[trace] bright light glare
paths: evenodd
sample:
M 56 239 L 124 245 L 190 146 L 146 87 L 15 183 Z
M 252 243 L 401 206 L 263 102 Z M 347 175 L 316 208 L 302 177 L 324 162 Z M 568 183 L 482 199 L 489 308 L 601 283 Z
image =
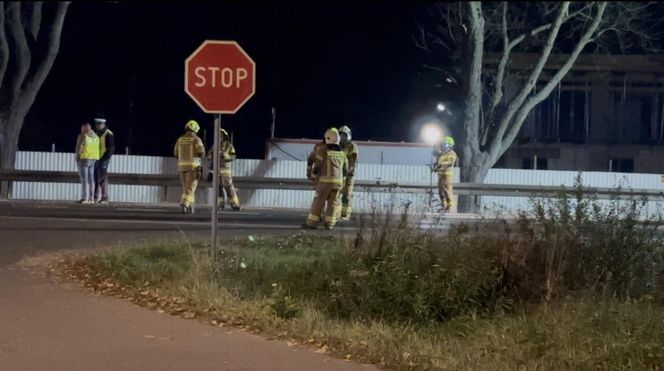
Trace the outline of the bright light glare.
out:
M 433 145 L 439 142 L 442 137 L 443 133 L 441 128 L 437 124 L 430 123 L 423 126 L 421 130 L 421 136 L 424 142 L 430 145 Z
M 445 105 L 442 103 L 438 103 L 436 108 L 437 108 L 438 111 L 441 112 L 445 111 L 446 109 Z

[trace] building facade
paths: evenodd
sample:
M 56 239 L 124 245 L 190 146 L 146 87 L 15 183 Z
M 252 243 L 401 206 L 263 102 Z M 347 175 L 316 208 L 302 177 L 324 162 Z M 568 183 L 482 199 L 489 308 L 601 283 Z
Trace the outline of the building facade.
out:
M 497 163 L 496 167 L 523 169 L 597 171 L 647 173 L 664 173 L 664 85 L 664 58 L 651 56 L 620 56 L 580 55 L 573 68 L 548 98 L 533 109 L 512 146 Z M 565 55 L 553 55 L 549 62 L 538 86 L 543 86 L 548 78 L 564 61 Z M 537 56 L 527 54 L 515 55 L 514 68 L 529 70 Z

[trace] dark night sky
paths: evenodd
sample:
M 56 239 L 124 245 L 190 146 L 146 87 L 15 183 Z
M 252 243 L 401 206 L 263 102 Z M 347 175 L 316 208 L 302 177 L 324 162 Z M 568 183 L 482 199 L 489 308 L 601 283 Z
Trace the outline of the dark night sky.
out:
M 425 12 L 426 3 L 369 2 L 365 3 L 137 3 L 91 3 L 72 3 L 65 23 L 60 54 L 26 121 L 19 146 L 23 150 L 48 150 L 54 142 L 58 151 L 72 151 L 80 123 L 92 120 L 96 112 L 104 112 L 109 120 L 109 126 L 116 134 L 119 153 L 129 144 L 134 154 L 170 155 L 173 144 L 188 119 L 195 118 L 211 134 L 212 116 L 203 114 L 183 90 L 184 59 L 205 39 L 235 39 L 250 54 L 257 64 L 257 93 L 236 115 L 222 117 L 222 125 L 233 131 L 239 156 L 243 158 L 262 158 L 271 120 L 271 107 L 277 108 L 276 137 L 319 138 L 326 127 L 342 123 L 350 125 L 357 139 L 390 140 L 413 140 L 413 123 L 425 113 L 431 113 L 432 102 L 436 101 L 435 93 L 419 74 L 422 70 L 420 54 L 412 40 L 417 18 Z

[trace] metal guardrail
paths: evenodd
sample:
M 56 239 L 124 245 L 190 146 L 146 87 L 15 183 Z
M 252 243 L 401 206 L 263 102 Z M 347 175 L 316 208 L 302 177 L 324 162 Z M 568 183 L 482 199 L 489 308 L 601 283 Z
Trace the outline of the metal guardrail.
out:
M 465 195 L 501 196 L 506 197 L 554 197 L 563 192 L 567 194 L 574 194 L 578 191 L 572 187 L 553 186 L 517 185 L 466 183 L 454 184 L 455 193 Z M 234 177 L 233 181 L 237 187 L 245 189 L 273 189 L 296 190 L 313 190 L 312 183 L 306 179 L 259 177 Z M 0 170 L 0 181 L 43 182 L 68 183 L 79 183 L 79 175 L 73 172 L 19 170 Z M 175 187 L 180 186 L 180 180 L 176 174 L 140 174 L 112 173 L 109 180 L 113 184 L 155 186 L 166 187 Z M 421 193 L 431 191 L 435 186 L 431 187 L 427 184 L 407 183 L 400 183 L 379 180 L 375 181 L 356 181 L 355 186 L 356 191 L 399 193 Z M 664 190 L 650 189 L 625 189 L 590 187 L 582 187 L 582 193 L 586 195 L 594 195 L 599 198 L 626 197 L 646 197 L 653 200 L 664 199 Z M 203 181 L 198 186 L 207 188 L 212 187 L 210 183 Z

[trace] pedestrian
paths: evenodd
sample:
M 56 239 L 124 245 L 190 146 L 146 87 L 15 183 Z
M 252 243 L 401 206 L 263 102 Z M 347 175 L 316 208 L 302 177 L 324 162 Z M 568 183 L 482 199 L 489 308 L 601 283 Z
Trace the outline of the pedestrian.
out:
M 85 123 L 81 125 L 81 130 L 78 136 L 76 146 L 76 160 L 81 183 L 81 197 L 78 203 L 85 204 L 94 204 L 94 195 L 95 185 L 94 174 L 95 164 L 100 157 L 100 139 L 92 129 L 90 123 Z
M 108 183 L 108 169 L 110 162 L 115 150 L 115 144 L 114 135 L 112 131 L 108 129 L 105 118 L 99 117 L 94 119 L 96 132 L 99 138 L 100 148 L 100 159 L 96 162 L 94 171 L 95 185 L 95 191 L 94 196 L 97 203 L 102 204 L 106 204 L 109 202 Z
M 358 157 L 358 145 L 352 141 L 351 129 L 347 126 L 343 126 L 339 128 L 340 140 L 340 145 L 348 160 L 348 173 L 345 179 L 344 186 L 341 192 L 341 205 L 340 220 L 349 220 L 351 216 L 352 210 L 351 202 L 352 200 L 354 184 L 354 178 Z
M 450 211 L 454 206 L 453 181 L 453 167 L 457 165 L 458 157 L 455 151 L 453 150 L 455 143 L 453 138 L 449 136 L 442 137 L 441 145 L 441 149 L 438 153 L 437 162 L 432 171 L 438 173 L 438 190 L 441 204 L 446 212 Z
M 194 213 L 195 195 L 198 183 L 202 176 L 202 159 L 205 155 L 205 149 L 202 141 L 197 135 L 200 129 L 199 124 L 193 120 L 189 120 L 185 126 L 185 134 L 179 137 L 174 148 L 174 155 L 178 160 L 178 167 L 182 190 L 180 205 L 183 213 Z
M 324 136 L 326 147 L 325 151 L 320 151 L 315 154 L 315 160 L 312 166 L 312 176 L 315 180 L 316 188 L 315 196 L 307 219 L 303 226 L 304 228 L 316 229 L 321 220 L 321 213 L 325 208 L 325 213 L 324 224 L 326 229 L 333 229 L 336 223 L 336 213 L 339 200 L 339 193 L 343 187 L 344 179 L 348 170 L 348 162 L 344 153 L 339 144 L 339 131 L 335 128 L 331 128 L 326 131 Z
M 235 149 L 226 130 L 220 129 L 219 174 L 220 182 L 218 192 L 218 196 L 220 200 L 219 206 L 223 209 L 225 204 L 224 191 L 230 200 L 231 207 L 235 211 L 240 211 L 240 202 L 233 184 L 232 173 L 232 163 L 236 157 Z M 212 182 L 213 170 L 213 162 L 214 144 L 207 157 L 209 161 L 210 166 L 208 174 L 208 182 Z

